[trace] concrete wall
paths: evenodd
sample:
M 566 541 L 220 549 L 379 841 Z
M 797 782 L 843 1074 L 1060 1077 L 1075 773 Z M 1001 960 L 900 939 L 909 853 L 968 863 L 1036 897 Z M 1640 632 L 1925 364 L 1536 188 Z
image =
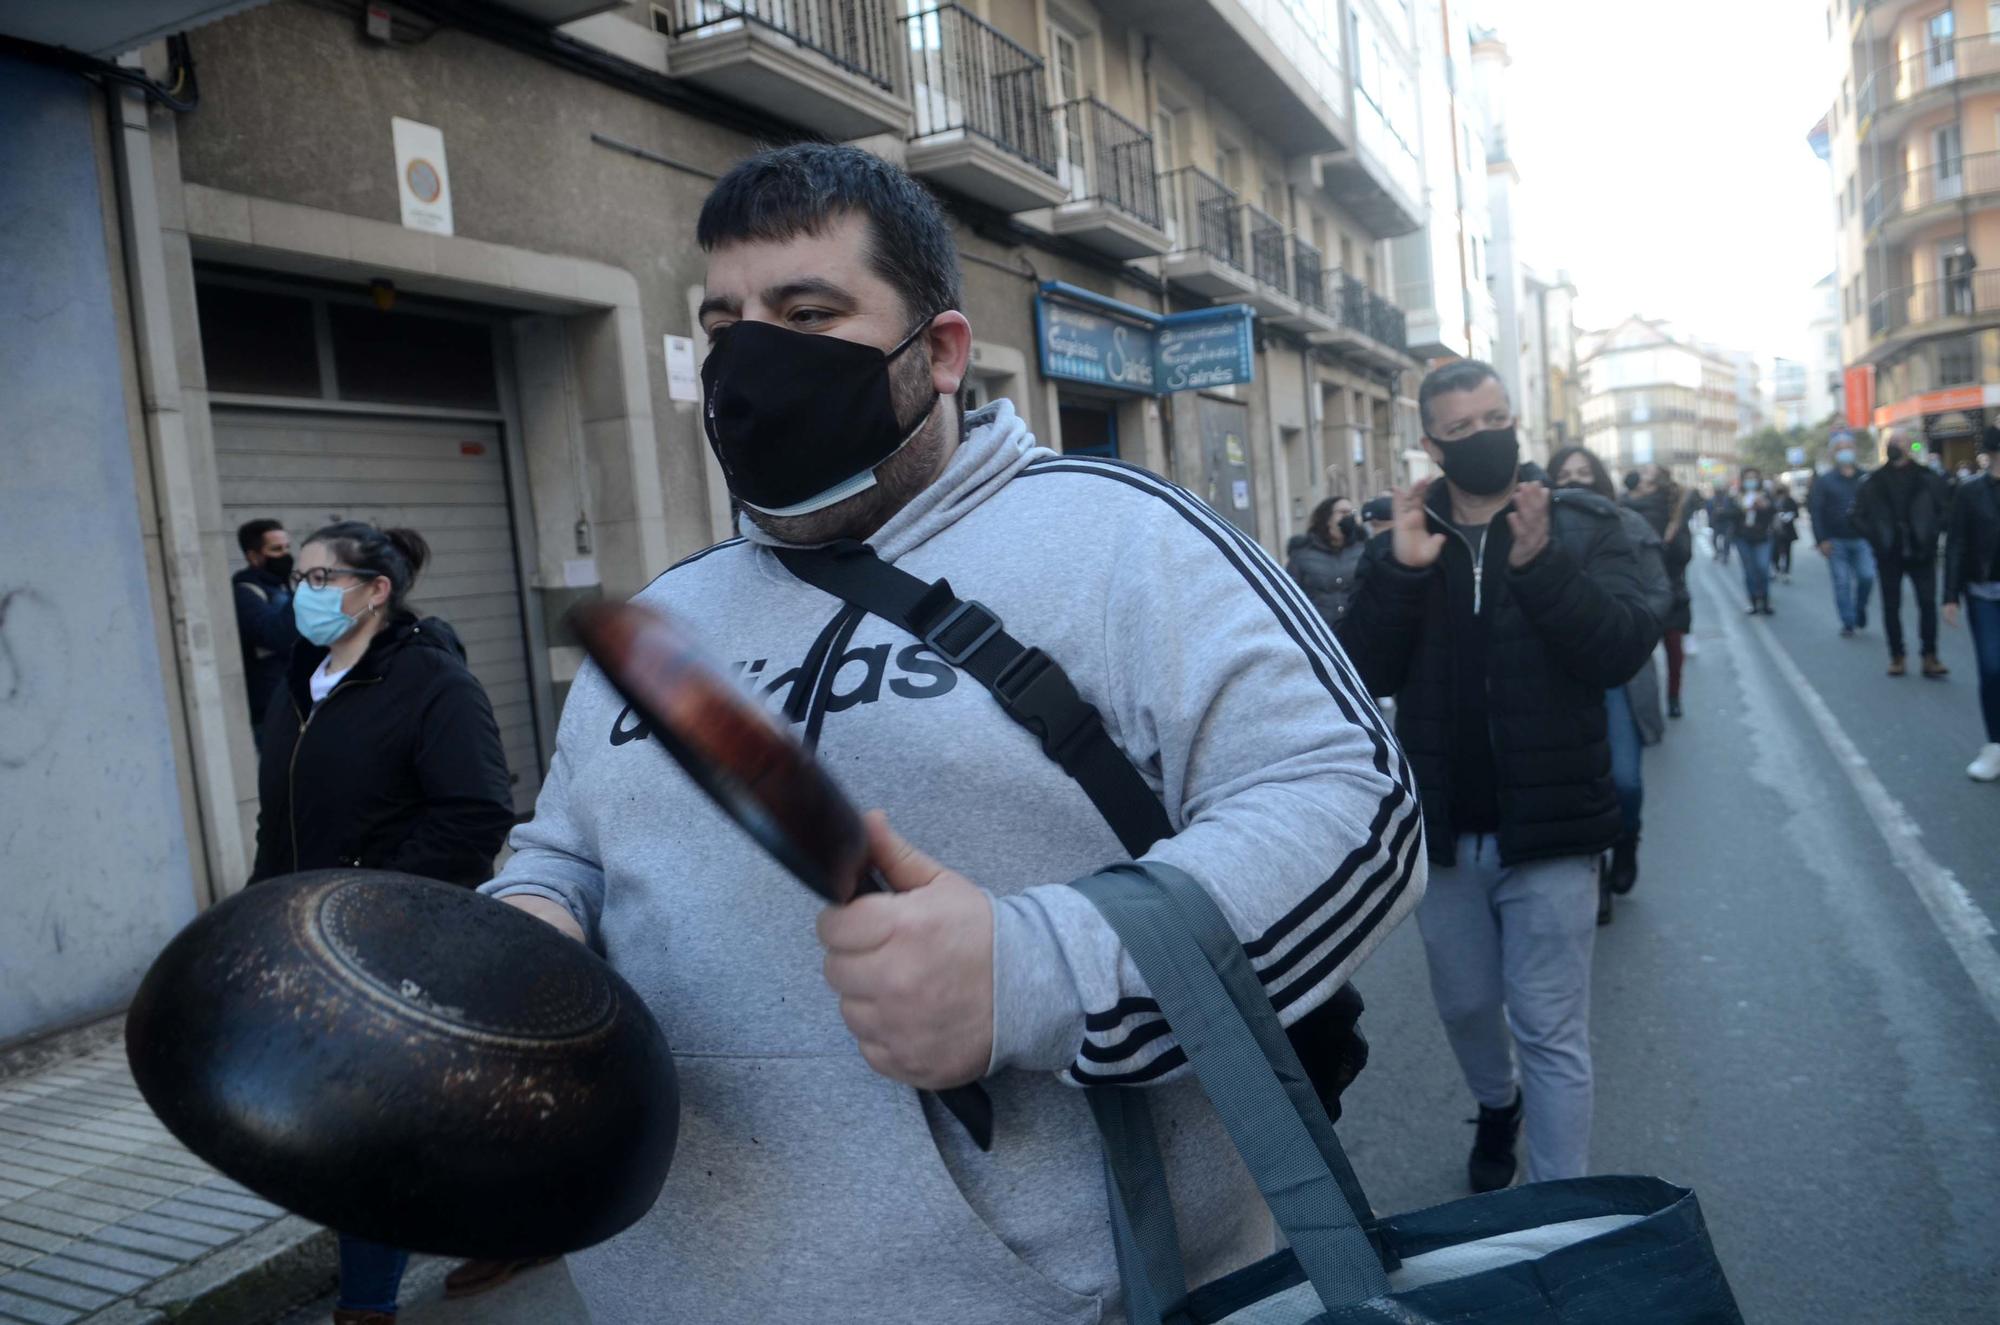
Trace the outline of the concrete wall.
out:
M 196 910 L 138 506 L 121 342 L 107 238 L 102 102 L 76 78 L 0 58 L 0 219 L 0 474 L 0 1041 L 111 1009 L 127 998 L 155 952 Z

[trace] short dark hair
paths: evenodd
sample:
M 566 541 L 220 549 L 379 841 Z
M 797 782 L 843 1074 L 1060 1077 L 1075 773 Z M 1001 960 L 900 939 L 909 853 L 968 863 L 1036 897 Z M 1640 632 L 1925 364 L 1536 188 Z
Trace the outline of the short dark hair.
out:
M 1572 456 L 1583 456 L 1591 471 L 1590 489 L 1602 496 L 1615 500 L 1615 490 L 1608 470 L 1599 456 L 1582 446 L 1572 445 L 1561 448 L 1551 456 L 1547 471 L 1552 481 Z
M 1422 379 L 1418 393 L 1420 421 L 1427 435 L 1432 421 L 1430 404 L 1438 395 L 1475 389 L 1488 380 L 1502 381 L 1496 369 L 1489 363 L 1472 359 L 1457 359 L 1434 368 Z
M 340 562 L 354 569 L 365 571 L 391 580 L 391 592 L 388 607 L 391 614 L 403 609 L 407 593 L 429 559 L 430 551 L 427 541 L 417 531 L 406 528 L 380 529 L 360 521 L 342 521 L 315 530 L 305 544 L 324 543 L 329 545 Z
M 696 239 L 703 251 L 741 241 L 779 242 L 819 232 L 845 214 L 862 215 L 870 230 L 869 257 L 873 269 L 903 298 L 912 321 L 961 307 L 962 277 L 952 228 L 935 196 L 899 167 L 858 148 L 838 144 L 803 143 L 761 151 L 732 167 L 713 187 L 698 216 Z
M 267 534 L 273 531 L 281 531 L 285 527 L 281 521 L 267 518 L 260 518 L 245 522 L 238 527 L 236 534 L 239 549 L 246 554 L 260 550 Z

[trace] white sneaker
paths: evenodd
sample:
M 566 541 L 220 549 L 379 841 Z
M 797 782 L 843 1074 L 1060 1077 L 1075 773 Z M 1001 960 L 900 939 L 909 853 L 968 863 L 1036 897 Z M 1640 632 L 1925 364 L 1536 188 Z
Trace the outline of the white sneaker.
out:
M 1984 782 L 2000 781 L 2000 743 L 1987 743 L 1966 770 L 1969 777 Z

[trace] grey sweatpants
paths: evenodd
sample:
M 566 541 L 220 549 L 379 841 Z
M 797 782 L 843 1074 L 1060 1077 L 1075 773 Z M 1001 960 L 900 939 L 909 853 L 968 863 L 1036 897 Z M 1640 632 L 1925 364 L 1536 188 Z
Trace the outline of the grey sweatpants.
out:
M 1527 1182 L 1576 1177 L 1586 1174 L 1593 1107 L 1593 1081 L 1588 1029 L 1590 969 L 1596 926 L 1598 859 L 1594 856 L 1567 857 L 1502 867 L 1493 835 L 1461 835 L 1454 867 L 1434 867 L 1417 913 L 1437 1009 L 1470 1090 L 1481 1105 L 1498 1109 L 1512 1103 L 1517 1082 L 1523 1099 Z

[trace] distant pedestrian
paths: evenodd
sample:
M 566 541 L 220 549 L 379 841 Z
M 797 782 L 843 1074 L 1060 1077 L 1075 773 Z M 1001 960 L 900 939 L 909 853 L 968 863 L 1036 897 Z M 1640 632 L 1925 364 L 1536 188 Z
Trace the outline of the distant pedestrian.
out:
M 1800 507 L 1784 480 L 1775 480 L 1772 485 L 1772 501 L 1776 518 L 1772 533 L 1772 573 L 1786 583 L 1790 583 L 1793 546 L 1799 535 L 1796 525 Z
M 1609 770 L 1604 691 L 1631 678 L 1659 640 L 1659 623 L 1647 604 L 1638 554 L 1613 503 L 1589 492 L 1548 490 L 1533 465 L 1521 466 L 1513 409 L 1493 367 L 1461 359 L 1432 370 L 1417 391 L 1424 449 L 1444 476 L 1396 493 L 1393 530 L 1370 541 L 1340 639 L 1372 692 L 1397 696 L 1397 729 L 1417 778 L 1433 871 L 1418 917 L 1439 1014 L 1480 1113 L 1467 1176 L 1478 1192 L 1506 1187 L 1516 1176 L 1516 1140 L 1525 1120 L 1529 1180 L 1575 1177 L 1587 1171 L 1593 1102 L 1588 1006 L 1600 855 L 1620 837 L 1623 822 Z
M 1960 622 L 1961 603 L 1973 639 L 1979 679 L 1979 692 L 1986 741 L 1966 771 L 1975 780 L 1990 782 L 2000 779 L 2000 429 L 1989 425 L 1981 439 L 1987 462 L 1985 475 L 1969 477 L 1962 482 L 1950 516 L 1945 552 L 1944 617 L 1955 628 Z
M 1909 578 L 1918 614 L 1922 675 L 1939 680 L 1949 673 L 1937 654 L 1937 556 L 1950 500 L 1945 479 L 1912 459 L 1901 432 L 1891 432 L 1885 440 L 1886 463 L 1863 480 L 1855 512 L 1856 523 L 1871 543 L 1881 570 L 1884 627 L 1891 659 L 1887 674 L 1896 678 L 1906 674 L 1906 656 L 1901 609 L 1902 580 Z
M 1828 560 L 1842 637 L 1852 637 L 1857 630 L 1866 629 L 1869 601 L 1876 576 L 1873 552 L 1855 515 L 1865 474 L 1857 465 L 1857 450 L 1851 434 L 1836 433 L 1831 446 L 1832 467 L 1815 475 L 1808 492 L 1808 512 L 1818 552 Z
M 1345 616 L 1354 590 L 1356 573 L 1366 542 L 1351 501 L 1344 497 L 1323 499 L 1309 515 L 1307 531 L 1290 539 L 1286 568 L 1330 626 L 1337 626 Z
M 1746 466 L 1740 472 L 1735 539 L 1740 555 L 1749 615 L 1774 615 L 1769 596 L 1772 543 L 1778 514 L 1770 494 L 1764 488 L 1761 470 Z
M 261 723 L 272 697 L 283 681 L 297 635 L 292 618 L 290 578 L 293 564 L 290 537 L 280 521 L 266 518 L 247 521 L 237 529 L 237 540 L 247 565 L 232 576 L 234 605 L 253 740 L 261 746 Z
M 253 884 L 287 873 L 345 867 L 391 870 L 467 886 L 484 883 L 514 818 L 509 772 L 489 698 L 465 663 L 463 647 L 448 625 L 434 617 L 420 620 L 406 608 L 406 595 L 428 558 L 428 546 L 416 532 L 343 521 L 317 531 L 301 546 L 292 605 L 302 639 L 266 717 Z M 407 1253 L 343 1234 L 340 1239 L 340 1294 L 336 1322 L 392 1321 Z
M 1658 744 L 1665 734 L 1656 670 L 1649 655 L 1626 683 L 1606 688 L 1604 697 L 1613 780 L 1620 806 L 1622 830 L 1600 875 L 1598 925 L 1611 923 L 1613 896 L 1629 893 L 1636 884 L 1644 798 L 1642 748 Z M 1664 623 L 1674 606 L 1663 541 L 1643 514 L 1623 504 L 1618 511 L 1637 552 L 1649 610 Z M 1549 470 L 1557 491 L 1572 489 L 1593 492 L 1609 501 L 1615 501 L 1613 482 L 1599 458 L 1581 446 L 1569 446 L 1554 453 Z
M 1718 483 L 1715 487 L 1707 508 L 1711 538 L 1711 548 L 1714 559 L 1718 564 L 1726 565 L 1729 561 L 1732 543 L 1740 521 L 1741 511 L 1739 503 L 1726 484 Z
M 1670 718 L 1682 718 L 1681 696 L 1685 657 L 1691 654 L 1692 603 L 1685 576 L 1693 555 L 1692 510 L 1697 503 L 1694 489 L 1682 489 L 1663 466 L 1651 463 L 1638 470 L 1639 482 L 1625 501 L 1627 506 L 1642 516 L 1661 540 L 1664 566 L 1669 580 L 1672 598 L 1670 609 L 1662 619 L 1662 641 L 1667 663 L 1667 713 Z

